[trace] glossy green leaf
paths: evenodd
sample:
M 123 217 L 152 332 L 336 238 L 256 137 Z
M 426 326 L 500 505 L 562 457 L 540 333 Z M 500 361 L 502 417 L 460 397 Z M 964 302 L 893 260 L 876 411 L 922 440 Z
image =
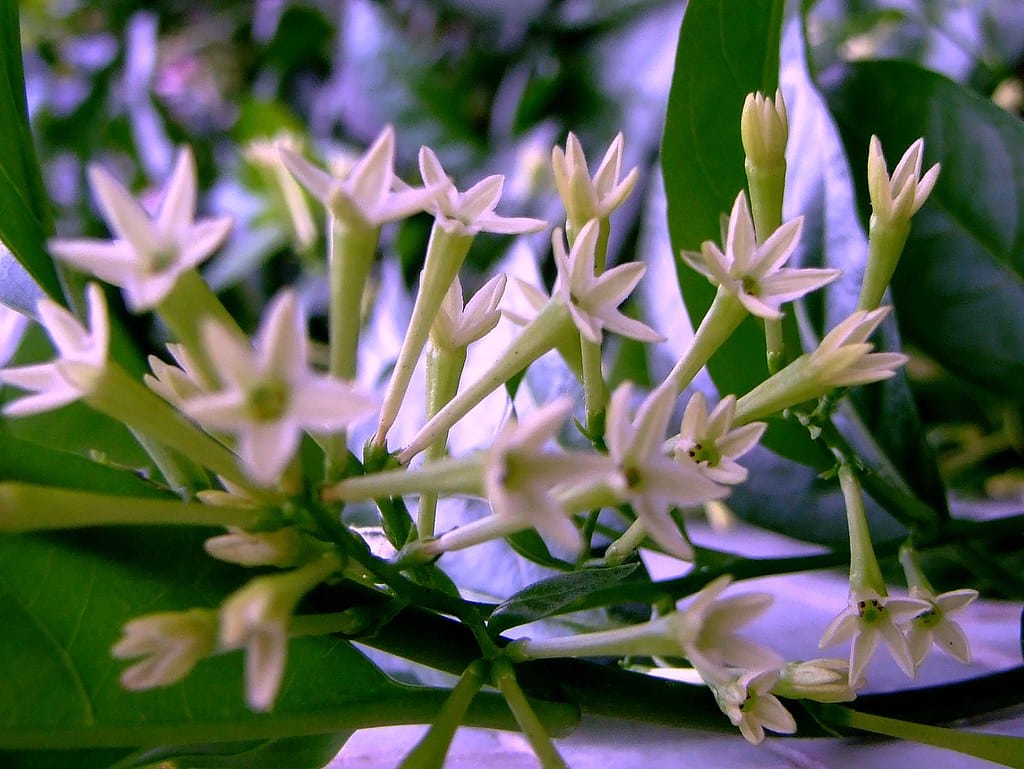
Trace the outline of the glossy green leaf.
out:
M 1024 376 L 1024 192 L 1024 123 L 946 78 L 904 62 L 878 61 L 853 64 L 828 96 L 851 158 L 866 158 L 870 133 L 879 135 L 891 168 L 914 139 L 925 137 L 925 165 L 942 162 L 941 176 L 928 202 L 914 217 L 911 233 L 892 286 L 901 329 L 908 338 L 949 369 L 1002 395 L 1022 400 L 1020 382 Z M 865 217 L 867 212 L 866 181 L 857 186 Z
M 22 66 L 18 6 L 17 0 L 2 0 L 0 7 L 0 128 L 5 139 L 0 144 L 0 237 L 46 294 L 57 300 L 63 295 L 55 268 L 45 250 L 45 240 L 49 223 L 49 204 L 42 181 L 28 124 L 23 70 Z
M 740 135 L 740 116 L 747 93 L 758 91 L 773 94 L 778 82 L 780 38 L 783 4 L 780 0 L 755 0 L 741 4 L 722 0 L 695 0 L 689 3 L 681 27 L 661 151 L 670 236 L 674 255 L 683 250 L 698 250 L 703 240 L 720 240 L 720 217 L 729 212 L 738 193 L 746 187 L 744 156 Z M 708 369 L 720 393 L 744 394 L 767 377 L 763 331 L 758 320 L 749 317 L 709 362 Z M 806 463 L 823 466 L 827 460 L 802 432 L 779 423 L 773 425 L 762 441 L 775 450 Z M 705 278 L 676 259 L 677 274 L 687 309 L 695 328 L 709 308 L 716 289 Z
M 557 576 L 535 583 L 513 595 L 494 610 L 488 622 L 488 629 L 496 635 L 510 628 L 571 611 L 589 594 L 627 581 L 634 577 L 640 568 L 639 564 L 635 563 L 616 567 L 583 570 Z
M 145 769 L 151 767 L 165 766 L 164 761 L 176 766 L 186 766 L 192 769 L 279 769 L 284 766 L 290 769 L 322 769 L 336 756 L 350 736 L 350 732 L 237 743 L 175 747 L 141 751 L 113 765 L 108 769 Z

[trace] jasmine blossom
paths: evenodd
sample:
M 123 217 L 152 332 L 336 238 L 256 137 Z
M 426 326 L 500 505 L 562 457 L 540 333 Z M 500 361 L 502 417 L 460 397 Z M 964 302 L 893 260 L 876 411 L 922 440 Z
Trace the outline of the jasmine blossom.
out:
M 130 690 L 142 690 L 171 685 L 183 679 L 199 660 L 215 653 L 217 637 L 217 613 L 211 610 L 193 609 L 183 612 L 167 612 L 145 615 L 132 620 L 122 628 L 122 637 L 111 649 L 112 656 L 117 659 L 143 658 L 123 672 L 120 677 L 121 686 Z
M 729 395 L 722 399 L 709 415 L 704 395 L 698 391 L 693 395 L 688 403 L 682 419 L 679 436 L 674 440 L 673 453 L 677 461 L 694 464 L 707 477 L 715 482 L 732 485 L 744 482 L 748 475 L 747 470 L 738 464 L 737 460 L 756 446 L 768 425 L 761 422 L 754 422 L 736 428 L 732 428 L 736 402 L 735 396 Z
M 772 687 L 777 683 L 780 674 L 776 669 L 758 672 L 748 671 L 723 684 L 713 683 L 711 689 L 721 710 L 740 731 L 744 738 L 755 746 L 764 740 L 766 728 L 778 733 L 789 734 L 796 732 L 796 721 L 772 692 Z

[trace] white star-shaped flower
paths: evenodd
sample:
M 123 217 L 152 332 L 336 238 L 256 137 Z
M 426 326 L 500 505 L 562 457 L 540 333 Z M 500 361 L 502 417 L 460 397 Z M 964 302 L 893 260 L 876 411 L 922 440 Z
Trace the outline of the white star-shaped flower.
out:
M 876 649 L 880 639 L 886 644 L 893 659 L 910 679 L 915 676 L 916 667 L 900 623 L 912 618 L 931 607 L 926 601 L 910 598 L 893 598 L 880 594 L 869 588 L 862 588 L 851 593 L 849 604 L 827 627 L 819 643 L 819 647 L 823 648 L 853 639 L 850 656 L 849 681 L 852 687 L 859 680 Z
M 324 204 L 337 220 L 350 226 L 377 228 L 387 222 L 403 219 L 428 208 L 442 191 L 441 185 L 430 185 L 425 188 L 412 188 L 399 183 L 394 174 L 395 142 L 393 129 L 388 125 L 343 179 L 337 178 L 312 164 L 301 155 L 285 147 L 279 147 L 280 155 L 287 168 L 310 193 Z M 396 184 L 402 188 L 395 191 Z
M 716 482 L 726 484 L 737 484 L 745 481 L 749 472 L 735 461 L 751 450 L 758 443 L 766 428 L 766 423 L 755 422 L 731 430 L 736 402 L 735 396 L 729 395 L 722 399 L 709 415 L 703 393 L 696 392 L 691 398 L 685 410 L 681 424 L 679 437 L 675 440 L 674 455 L 678 461 L 692 463 L 706 476 Z
M 468 303 L 463 304 L 463 290 L 460 280 L 456 277 L 443 300 L 431 328 L 431 337 L 436 345 L 453 350 L 462 349 L 486 335 L 495 328 L 501 317 L 499 306 L 506 284 L 506 274 L 499 274 L 482 286 Z
M 197 189 L 195 163 L 191 149 L 181 148 L 155 217 L 151 216 L 135 198 L 108 172 L 96 165 L 89 168 L 90 186 L 99 209 L 115 237 L 113 241 L 90 239 L 59 239 L 50 241 L 49 249 L 56 257 L 123 289 L 127 305 L 134 312 L 147 311 L 159 304 L 171 291 L 182 274 L 197 267 L 221 245 L 230 230 L 232 219 L 227 216 L 195 220 Z
M 427 188 L 438 188 L 442 192 L 434 199 L 432 210 L 438 225 L 445 231 L 471 237 L 483 231 L 499 234 L 521 234 L 541 231 L 547 227 L 546 221 L 530 218 L 511 218 L 497 215 L 494 210 L 501 197 L 505 178 L 501 175 L 488 176 L 464 192 L 459 192 L 432 150 L 424 146 L 420 150 L 419 165 L 422 178 Z
M 664 452 L 666 427 L 675 401 L 675 394 L 669 388 L 660 388 L 649 395 L 631 420 L 629 405 L 632 389 L 631 383 L 623 383 L 612 393 L 607 411 L 606 440 L 609 455 L 618 470 L 616 490 L 633 508 L 644 529 L 668 554 L 690 561 L 694 554 L 691 546 L 682 535 L 671 515 L 672 508 L 698 504 L 725 496 L 729 490 L 708 479 L 695 465 L 679 463 Z
M 915 665 L 921 665 L 933 645 L 964 664 L 969 664 L 971 659 L 970 649 L 967 638 L 962 628 L 950 618 L 966 609 L 979 595 L 975 589 L 960 589 L 936 595 L 917 587 L 911 587 L 910 594 L 912 598 L 924 600 L 930 607 L 915 617 L 906 625 L 908 646 Z
M 722 575 L 711 582 L 695 595 L 687 606 L 661 619 L 686 657 L 706 682 L 725 682 L 733 678 L 729 668 L 739 668 L 761 670 L 778 668 L 782 661 L 778 654 L 737 634 L 738 629 L 763 614 L 773 603 L 773 595 L 766 593 L 746 593 L 723 599 L 718 598 L 732 582 L 732 576 Z
M 264 314 L 253 346 L 215 322 L 207 322 L 203 327 L 204 345 L 221 381 L 222 389 L 216 392 L 200 394 L 184 400 L 183 410 L 209 429 L 235 434 L 238 438 L 237 450 L 247 474 L 257 483 L 268 486 L 276 482 L 298 447 L 303 431 L 330 433 L 342 430 L 373 413 L 376 404 L 348 384 L 332 377 L 314 372 L 309 367 L 305 316 L 291 291 L 284 291 L 274 298 Z
M 56 359 L 48 363 L 0 369 L 0 381 L 35 393 L 8 403 L 3 410 L 4 415 L 23 416 L 48 411 L 66 405 L 90 394 L 103 374 L 107 360 L 109 337 L 109 325 L 105 300 L 99 285 L 90 282 L 86 290 L 89 329 L 85 328 L 70 312 L 49 299 L 40 299 L 37 306 L 40 321 L 48 333 L 58 355 Z
M 174 406 L 179 409 L 186 400 L 204 393 L 209 389 L 198 377 L 200 368 L 185 346 L 174 343 L 167 343 L 166 348 L 178 365 L 171 365 L 153 355 L 149 356 L 148 360 L 152 374 L 145 374 L 142 379 L 148 387 Z
M 22 340 L 29 319 L 24 315 L 0 303 L 0 366 L 5 365 L 16 352 Z
M 624 141 L 621 131 L 613 140 L 596 172 L 591 179 L 587 161 L 580 143 L 576 136 L 570 132 L 567 138 L 565 150 L 556 145 L 552 151 L 552 166 L 555 183 L 566 210 L 568 220 L 578 229 L 591 219 L 605 219 L 622 204 L 632 191 L 638 178 L 638 169 L 632 168 L 620 182 Z
M 779 678 L 779 670 L 768 670 L 760 672 L 749 671 L 741 674 L 726 684 L 712 686 L 712 691 L 721 710 L 740 731 L 744 738 L 752 744 L 760 744 L 765 738 L 765 727 L 777 733 L 792 734 L 797 729 L 795 719 L 771 691 Z
M 487 452 L 484 470 L 484 491 L 496 515 L 524 521 L 547 539 L 557 543 L 567 551 L 578 552 L 582 544 L 579 532 L 555 494 L 558 489 L 585 483 L 603 484 L 615 470 L 603 455 L 550 450 L 546 447 L 555 437 L 572 410 L 572 400 L 564 396 L 543 407 L 521 422 L 509 422 L 504 425 Z
M 921 177 L 924 141 L 921 137 L 906 150 L 890 178 L 880 142 L 877 136 L 872 136 L 869 145 L 868 172 L 868 184 L 873 216 L 883 221 L 896 220 L 907 220 L 920 209 L 929 196 L 937 181 L 941 164 L 934 165 Z
M 599 276 L 595 276 L 595 251 L 599 234 L 599 222 L 591 219 L 580 231 L 569 252 L 566 251 L 561 230 L 555 230 L 552 238 L 557 278 L 552 297 L 565 303 L 569 310 L 574 323 L 585 338 L 595 344 L 600 343 L 602 328 L 627 337 L 646 342 L 663 342 L 664 337 L 648 326 L 619 312 L 617 308 L 630 294 L 646 272 L 646 264 L 635 262 L 619 265 L 605 271 Z
M 117 659 L 143 658 L 124 671 L 120 678 L 121 685 L 128 690 L 144 690 L 173 684 L 184 678 L 199 660 L 214 653 L 217 639 L 217 613 L 211 610 L 194 609 L 182 612 L 166 612 L 147 615 L 131 620 L 122 629 L 123 636 L 111 649 L 112 656 Z
M 737 298 L 751 314 L 768 319 L 782 318 L 781 306 L 831 282 L 840 275 L 840 270 L 811 268 L 801 269 L 783 267 L 797 246 L 802 229 L 803 217 L 786 222 L 761 244 L 757 243 L 754 226 L 745 193 L 739 192 L 729 218 L 724 252 L 712 241 L 704 241 L 700 252 L 682 251 L 681 256 L 688 265 L 707 277 L 710 282 Z

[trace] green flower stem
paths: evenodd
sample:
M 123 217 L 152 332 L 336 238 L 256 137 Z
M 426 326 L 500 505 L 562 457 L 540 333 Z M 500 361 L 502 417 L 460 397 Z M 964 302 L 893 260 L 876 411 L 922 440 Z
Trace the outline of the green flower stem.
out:
M 399 453 L 398 460 L 404 464 L 433 443 L 486 397 L 551 349 L 561 333 L 572 321 L 568 308 L 560 301 L 552 301 L 524 328 L 519 336 L 478 380 L 461 392 L 424 425 L 410 444 Z
M 207 350 L 202 337 L 202 325 L 212 320 L 242 338 L 247 337 L 207 283 L 194 269 L 181 274 L 171 292 L 157 305 L 156 311 L 175 339 L 183 345 L 193 357 L 199 370 L 194 372 L 200 384 L 207 389 L 214 389 L 220 382 L 210 358 L 214 351 Z
M 850 543 L 850 587 L 852 592 L 865 588 L 875 591 L 878 595 L 887 596 L 886 586 L 878 564 L 868 526 L 860 483 L 851 465 L 844 463 L 839 468 L 838 475 L 846 509 Z
M 746 309 L 735 296 L 719 288 L 711 305 L 701 322 L 685 355 L 679 360 L 660 387 L 672 387 L 677 395 L 681 394 L 711 357 L 739 326 L 748 313 Z
M 175 409 L 115 364 L 109 362 L 92 392 L 84 399 L 88 405 L 135 430 L 143 433 L 258 496 L 258 492 L 240 470 L 232 452 L 187 420 Z
M 346 501 L 376 499 L 428 492 L 456 494 L 481 494 L 483 465 L 480 456 L 464 458 L 453 458 L 425 464 L 416 470 L 394 469 L 363 476 L 351 478 L 323 490 L 322 498 L 327 501 Z
M 778 414 L 785 409 L 818 397 L 827 389 L 819 383 L 809 354 L 805 354 L 762 382 L 753 389 L 737 400 L 733 423 L 735 427 Z
M 935 595 L 936 592 L 922 570 L 918 561 L 916 550 L 910 544 L 906 543 L 900 547 L 898 557 L 910 589 L 916 588 L 930 595 Z
M 515 672 L 512 666 L 507 660 L 499 658 L 492 663 L 492 679 L 494 684 L 501 692 L 520 727 L 529 742 L 543 769 L 569 769 L 555 747 L 548 733 L 517 682 Z
M 433 721 L 429 730 L 400 764 L 398 769 L 443 769 L 444 762 L 457 729 L 464 720 L 467 711 L 483 684 L 488 670 L 487 664 L 481 660 L 477 660 L 466 668 L 456 685 Z
M 356 378 L 358 346 L 362 323 L 362 302 L 366 284 L 374 261 L 379 237 L 379 228 L 343 222 L 332 215 L 329 222 L 328 278 L 329 286 L 329 353 L 328 370 L 331 375 L 347 382 Z M 334 480 L 340 476 L 346 466 L 347 432 L 340 431 L 325 438 L 325 463 L 327 480 Z
M 774 374 L 784 368 L 786 360 L 785 342 L 782 319 L 764 319 L 764 325 L 767 367 L 769 374 Z
M 0 482 L 0 530 L 6 533 L 116 525 L 169 525 L 254 528 L 267 522 L 269 511 L 251 507 L 222 507 L 164 499 L 127 497 L 13 482 Z
M 338 706 L 268 714 L 241 713 L 212 721 L 189 720 L 178 723 L 142 723 L 131 725 L 48 726 L 44 728 L 0 728 L 0 750 L 42 750 L 123 747 L 135 748 L 140 745 L 219 743 L 276 739 L 401 724 L 429 723 L 448 699 L 449 691 L 442 689 L 421 689 L 391 685 L 378 692 L 368 691 L 364 697 Z M 503 698 L 493 693 L 480 693 L 467 709 L 464 723 L 469 726 L 516 731 L 517 724 Z M 579 710 L 574 705 L 534 700 L 529 705 L 551 733 L 565 735 L 579 723 Z
M 288 638 L 294 638 L 334 634 L 349 636 L 357 634 L 366 628 L 366 619 L 362 613 L 345 611 L 325 614 L 306 614 L 293 616 L 289 623 L 288 630 Z
M 663 618 L 646 622 L 600 631 L 536 640 L 526 638 L 514 642 L 506 649 L 510 659 L 516 662 L 555 658 L 576 658 L 606 656 L 649 656 L 653 655 L 680 656 L 681 647 L 664 626 Z
M 885 221 L 879 221 L 877 217 L 872 216 L 870 225 L 866 268 L 856 309 L 861 310 L 874 310 L 880 305 L 901 255 L 910 232 L 910 218 Z
M 139 431 L 132 431 L 134 437 L 153 462 L 167 484 L 177 495 L 186 500 L 193 498 L 197 490 L 210 488 L 210 480 L 206 472 L 197 464 L 181 454 L 170 449 Z
M 780 156 L 781 163 L 767 164 L 756 164 L 748 157 L 745 162 L 745 168 L 748 181 L 750 204 L 757 240 L 761 244 L 782 224 L 782 214 L 786 168 L 784 156 Z
M 466 360 L 466 348 L 450 349 L 434 345 L 428 347 L 427 362 L 427 375 L 426 415 L 428 419 L 432 417 L 456 395 Z M 420 537 L 429 538 L 434 534 L 437 500 L 437 492 L 428 492 L 421 494 L 417 517 L 417 527 Z M 424 463 L 432 463 L 444 458 L 447 450 L 448 431 L 446 431 L 427 448 L 424 457 Z
M 427 341 L 430 329 L 445 297 L 457 275 L 473 241 L 473 237 L 454 232 L 449 232 L 435 222 L 430 236 L 419 288 L 408 327 L 383 400 L 377 430 L 371 441 L 378 445 L 385 445 L 387 434 L 393 424 L 403 402 L 417 362 Z
M 640 520 L 634 520 L 620 537 L 610 544 L 605 553 L 605 561 L 610 566 L 621 565 L 640 545 L 646 536 L 646 532 Z
M 1017 769 L 1024 769 L 1024 738 L 1004 735 L 989 734 L 921 724 L 861 712 L 835 705 L 813 707 L 826 723 L 840 727 L 850 727 L 859 730 L 898 738 L 958 752 Z
M 600 342 L 594 343 L 580 336 L 580 343 L 586 422 L 588 432 L 593 436 L 603 433 L 602 416 L 607 405 L 608 391 L 602 369 L 602 347 Z M 608 217 L 599 220 L 598 238 L 595 248 L 595 275 L 599 276 L 604 271 L 607 260 L 607 249 L 610 226 Z M 579 229 L 572 227 L 573 232 L 570 242 L 570 248 Z M 581 227 L 586 223 L 579 223 Z

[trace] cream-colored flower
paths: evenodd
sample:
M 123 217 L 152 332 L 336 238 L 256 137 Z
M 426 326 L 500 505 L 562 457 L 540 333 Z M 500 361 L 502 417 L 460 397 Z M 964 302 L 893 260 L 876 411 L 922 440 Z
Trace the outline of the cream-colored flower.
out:
M 249 567 L 270 566 L 281 568 L 294 567 L 304 562 L 307 551 L 303 536 L 296 527 L 288 526 L 272 531 L 258 531 L 252 532 L 230 526 L 227 533 L 209 538 L 204 543 L 204 548 L 208 554 L 219 560 Z
M 180 408 L 187 399 L 198 396 L 208 390 L 209 386 L 200 381 L 199 367 L 193 357 L 183 345 L 174 343 L 167 343 L 166 348 L 178 365 L 171 365 L 153 355 L 149 356 L 148 360 L 152 374 L 145 374 L 142 379 L 148 387 L 174 406 Z
M 117 659 L 143 658 L 121 673 L 120 684 L 128 690 L 142 690 L 174 684 L 184 678 L 199 660 L 214 653 L 217 639 L 217 613 L 211 610 L 193 609 L 182 612 L 168 612 L 145 615 L 132 620 L 125 625 L 122 631 L 123 636 L 111 649 L 112 656 Z
M 747 94 L 741 115 L 741 139 L 748 162 L 760 167 L 773 166 L 785 163 L 785 151 L 788 138 L 788 114 L 781 90 L 777 89 L 774 100 L 759 92 Z
M 872 136 L 869 147 L 868 170 L 868 188 L 874 216 L 883 221 L 898 220 L 907 220 L 921 208 L 935 186 L 940 170 L 940 164 L 933 165 L 925 174 L 921 175 L 924 147 L 924 139 L 920 138 L 909 146 L 890 177 L 878 136 Z
M 41 323 L 49 335 L 58 357 L 47 363 L 0 369 L 0 381 L 34 393 L 8 403 L 3 410 L 4 415 L 23 416 L 48 411 L 66 405 L 90 394 L 103 374 L 107 361 L 109 338 L 109 324 L 103 292 L 97 284 L 89 283 L 86 292 L 88 311 L 88 330 L 70 312 L 47 298 L 40 299 L 37 306 Z
M 499 306 L 506 284 L 506 275 L 500 274 L 489 280 L 464 306 L 462 285 L 457 277 L 449 289 L 434 320 L 431 329 L 431 337 L 437 346 L 452 350 L 464 348 L 483 337 L 495 328 L 501 317 Z
M 928 603 L 929 607 L 908 622 L 906 626 L 908 644 L 915 665 L 921 665 L 933 645 L 964 664 L 970 664 L 971 656 L 968 640 L 962 628 L 951 617 L 965 610 L 979 595 L 975 589 L 961 589 L 935 595 L 919 587 L 911 587 L 910 596 Z
M 722 399 L 709 415 L 704 395 L 698 391 L 691 397 L 683 416 L 679 435 L 674 444 L 673 451 L 677 461 L 694 464 L 706 476 L 717 483 L 736 484 L 744 482 L 749 474 L 736 460 L 755 447 L 767 427 L 765 423 L 755 422 L 732 429 L 732 425 L 736 402 L 735 396 L 729 395 Z
M 840 270 L 809 268 L 800 269 L 783 267 L 794 251 L 799 241 L 803 221 L 802 217 L 784 223 L 762 243 L 758 244 L 745 192 L 740 192 L 730 213 L 724 252 L 712 241 L 704 241 L 700 252 L 682 251 L 681 256 L 685 263 L 707 277 L 709 281 L 737 298 L 751 314 L 768 319 L 782 318 L 781 306 L 825 285 L 839 277 Z
M 197 189 L 195 161 L 190 148 L 180 149 L 173 172 L 164 190 L 162 201 L 155 217 L 151 217 L 138 201 L 109 173 L 96 165 L 89 168 L 90 185 L 96 202 L 115 237 L 113 241 L 89 239 L 59 239 L 50 241 L 49 249 L 56 257 L 123 289 L 126 303 L 133 312 L 151 310 L 169 294 L 182 274 L 196 267 L 210 256 L 226 238 L 232 223 L 230 216 L 195 220 Z
M 578 232 L 590 219 L 605 219 L 623 203 L 633 189 L 638 179 L 638 169 L 632 168 L 620 182 L 624 141 L 621 131 L 613 140 L 592 179 L 581 143 L 571 131 L 567 138 L 565 150 L 556 145 L 552 151 L 552 166 L 555 183 L 566 210 L 571 227 Z
M 797 661 L 788 663 L 781 668 L 779 678 L 772 690 L 777 695 L 792 699 L 808 699 L 820 702 L 831 703 L 852 701 L 856 696 L 856 690 L 864 683 L 863 679 L 858 680 L 855 685 L 851 685 L 849 679 L 849 665 L 847 661 L 834 658 L 823 658 L 803 662 Z
M 765 727 L 777 733 L 790 734 L 796 732 L 796 721 L 771 691 L 779 678 L 779 670 L 768 670 L 763 672 L 747 671 L 723 684 L 712 684 L 711 689 L 721 710 L 740 731 L 744 738 L 752 744 L 758 745 L 765 739 Z

